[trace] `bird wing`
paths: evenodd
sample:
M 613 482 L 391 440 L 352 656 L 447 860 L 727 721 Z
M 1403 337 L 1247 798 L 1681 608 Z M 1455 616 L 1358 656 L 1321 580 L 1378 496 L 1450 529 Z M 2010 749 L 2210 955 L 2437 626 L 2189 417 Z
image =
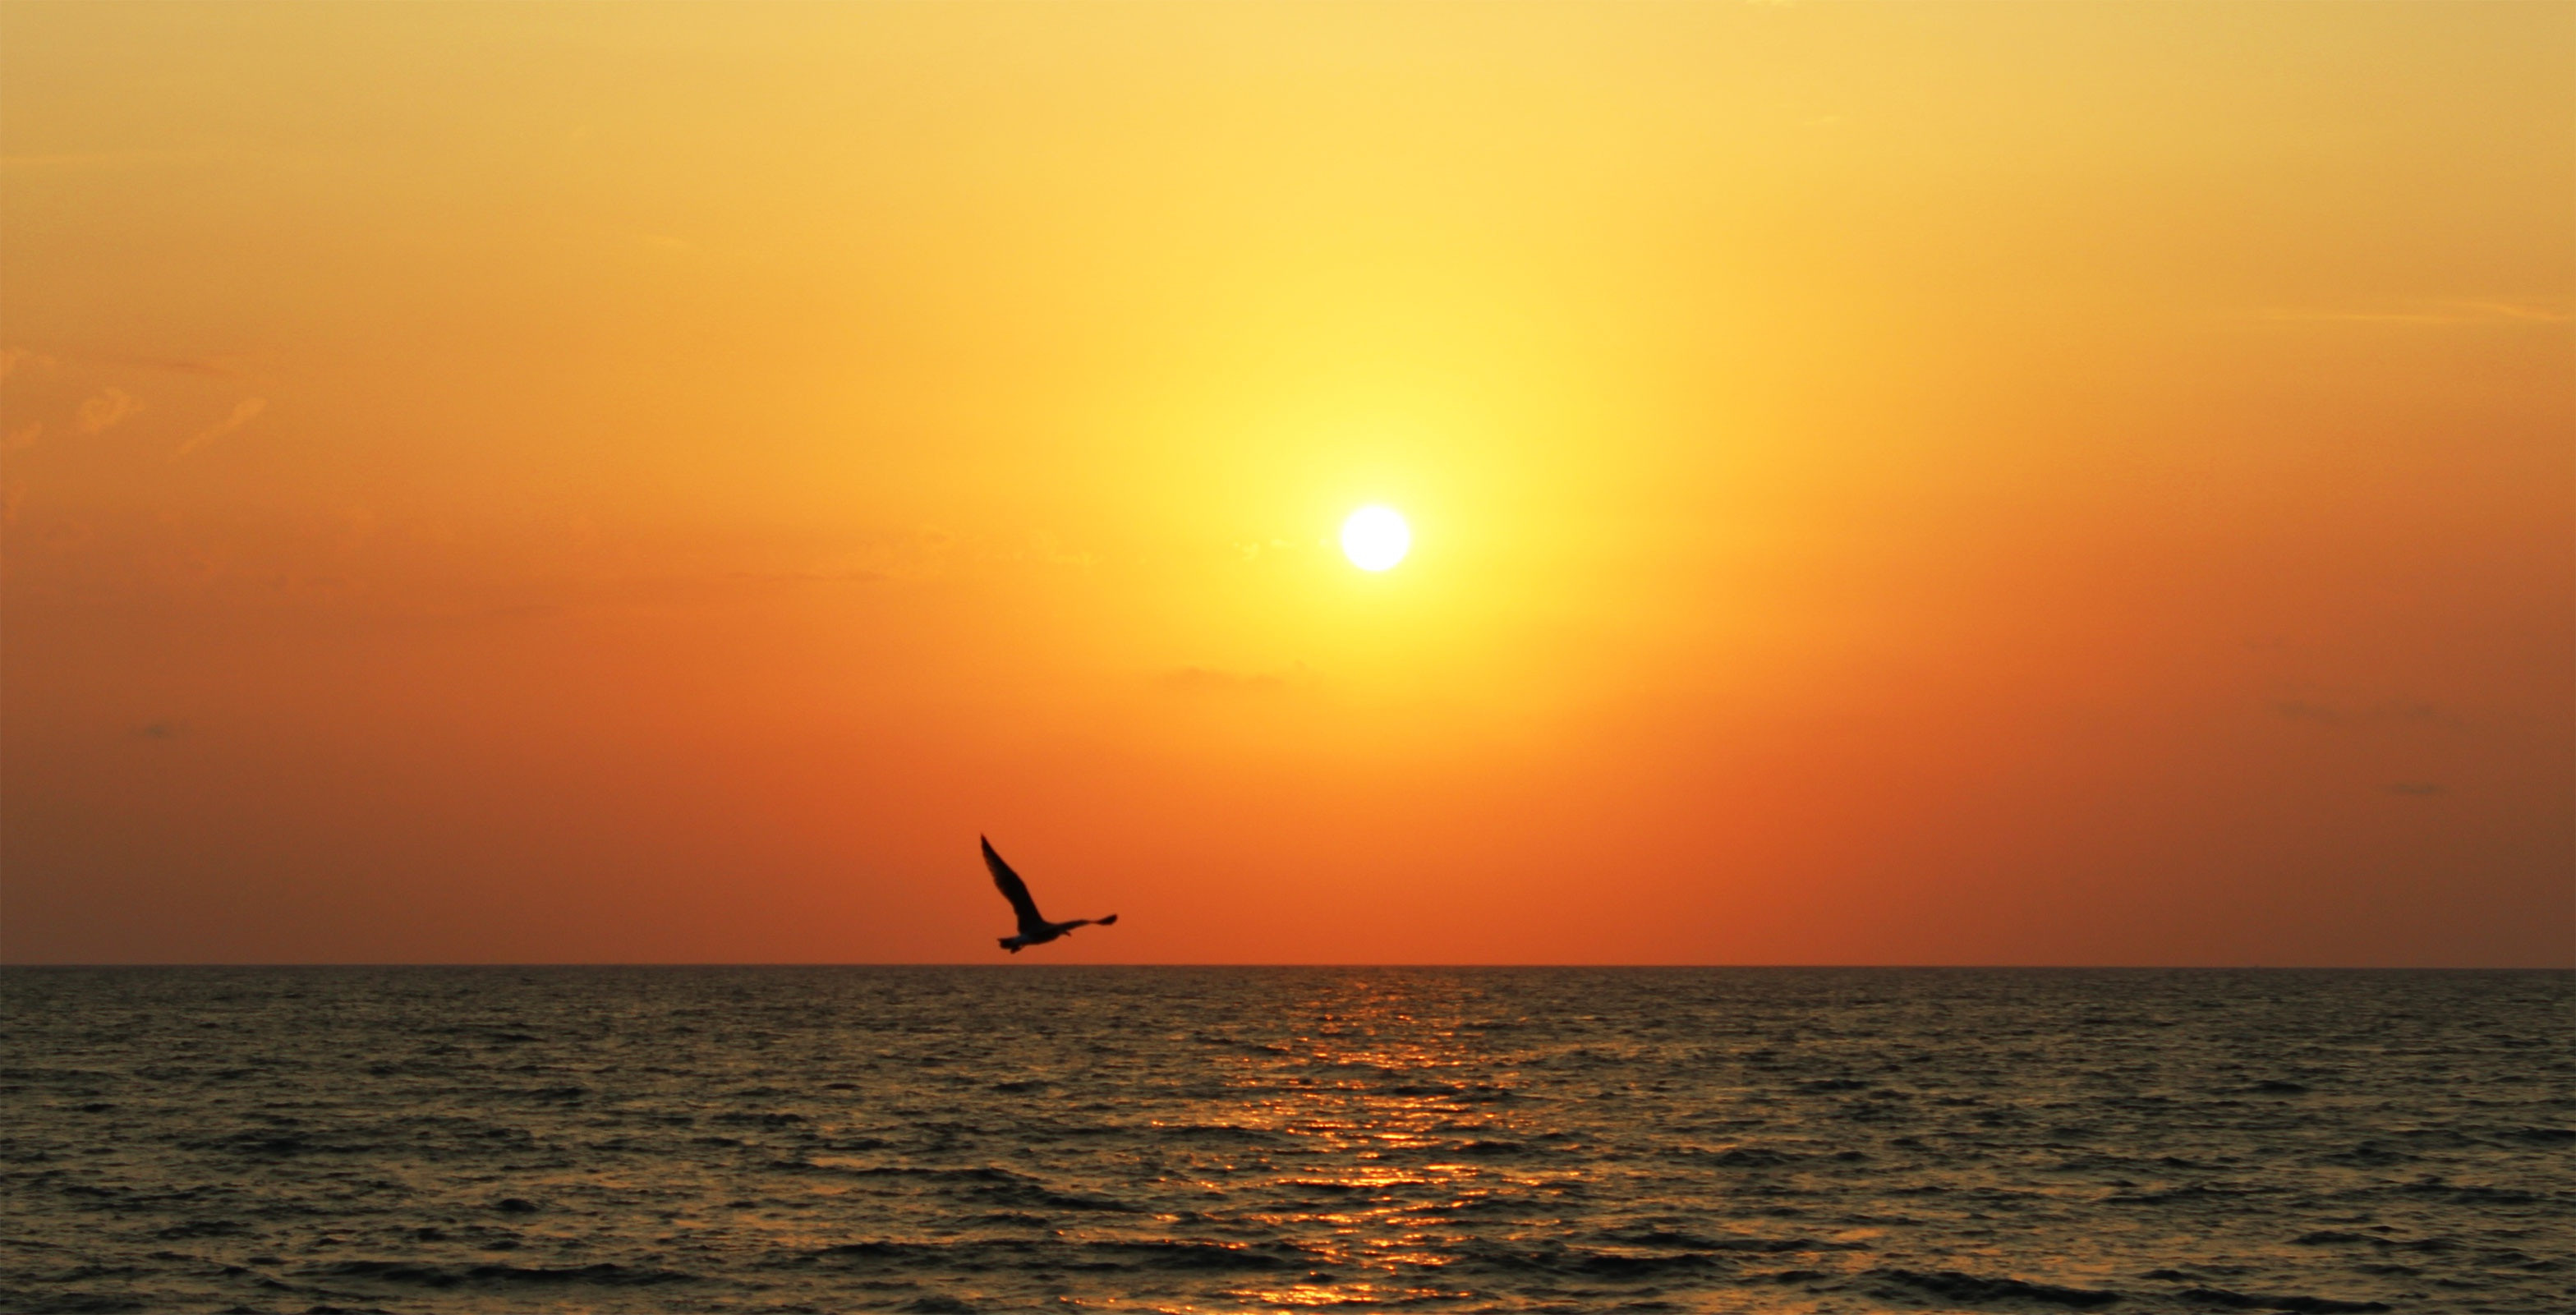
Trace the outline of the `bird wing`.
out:
M 1014 909 L 1021 932 L 1026 933 L 1043 929 L 1046 925 L 1023 881 L 996 852 L 987 839 L 979 838 L 983 858 L 991 874 L 996 887 Z

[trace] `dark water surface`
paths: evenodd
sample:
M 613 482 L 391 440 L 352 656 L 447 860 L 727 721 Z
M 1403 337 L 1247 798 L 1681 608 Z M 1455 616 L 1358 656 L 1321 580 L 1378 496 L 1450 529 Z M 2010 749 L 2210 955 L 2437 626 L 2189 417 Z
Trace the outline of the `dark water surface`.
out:
M 2576 980 L 2563 973 L 1012 968 L 0 970 L 0 1309 L 11 1311 L 970 1311 L 1050 1308 L 1227 1311 L 1386 1305 L 1434 1311 L 2576 1311 Z

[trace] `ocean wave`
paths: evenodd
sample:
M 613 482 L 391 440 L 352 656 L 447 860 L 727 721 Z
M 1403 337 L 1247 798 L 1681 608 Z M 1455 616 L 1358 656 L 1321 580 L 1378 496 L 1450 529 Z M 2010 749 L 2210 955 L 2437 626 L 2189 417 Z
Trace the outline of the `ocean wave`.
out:
M 2567 1129 L 2576 1064 L 2554 1047 L 2576 978 L 2547 974 L 1462 970 L 994 970 L 1 970 L 0 1311 L 384 1310 L 402 1315 L 1024 1309 L 1068 1303 L 1213 1311 L 1376 1306 L 1504 1312 L 1617 1310 L 2368 1311 L 2558 1315 L 2576 1254 L 2576 1134 Z

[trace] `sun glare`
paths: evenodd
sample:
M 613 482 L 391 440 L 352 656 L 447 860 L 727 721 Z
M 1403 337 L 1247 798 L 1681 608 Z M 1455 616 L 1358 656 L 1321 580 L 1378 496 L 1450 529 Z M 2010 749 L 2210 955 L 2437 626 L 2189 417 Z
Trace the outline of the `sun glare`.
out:
M 1346 555 L 1354 565 L 1372 572 L 1386 571 L 1401 562 L 1409 551 L 1411 536 L 1409 527 L 1401 515 L 1392 509 L 1381 506 L 1365 506 L 1351 513 L 1341 528 L 1340 541 Z

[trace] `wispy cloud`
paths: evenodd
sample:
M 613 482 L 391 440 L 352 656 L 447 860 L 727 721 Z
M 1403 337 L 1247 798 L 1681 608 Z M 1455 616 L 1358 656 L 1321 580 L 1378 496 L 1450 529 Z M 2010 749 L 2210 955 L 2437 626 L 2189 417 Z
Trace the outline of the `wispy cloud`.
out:
M 108 387 L 81 403 L 77 411 L 77 425 L 83 433 L 96 435 L 129 418 L 146 407 L 142 400 L 116 387 Z
M 1088 568 L 1097 564 L 1097 560 L 1092 554 L 1067 547 L 1049 533 L 1040 531 L 1029 534 L 1025 548 L 1010 555 L 1020 559 L 1052 565 L 1076 566 Z
M 28 153 L 0 155 L 0 170 L 68 170 L 142 167 L 162 164 L 206 162 L 223 158 L 222 153 L 213 151 L 182 151 L 138 149 L 115 151 Z
M 2336 726 L 2359 726 L 2413 724 L 2458 725 L 2459 717 L 2435 705 L 2412 700 L 2394 699 L 2356 706 L 2297 699 L 2275 700 L 2272 707 L 2277 714 L 2289 720 Z
M 132 367 L 215 378 L 243 378 L 246 371 L 231 360 L 220 358 L 178 358 L 120 355 L 92 357 L 103 364 Z
M 1097 563 L 1093 554 L 1071 548 L 1043 531 L 1002 538 L 965 535 L 933 527 L 871 536 L 815 560 L 748 566 L 729 573 L 736 578 L 784 581 L 923 581 L 982 567 L 1021 565 L 1089 568 Z
M 849 567 L 817 567 L 783 570 L 738 570 L 729 572 L 727 578 L 770 583 L 831 582 L 877 582 L 904 578 L 889 570 L 853 566 Z
M 74 353 L 68 358 L 76 366 L 134 368 L 214 378 L 252 378 L 258 375 L 256 358 L 245 356 L 176 357 L 107 352 Z M 0 381 L 5 381 L 21 367 L 53 371 L 62 366 L 66 358 L 21 347 L 0 349 Z
M 1298 662 L 1285 672 L 1244 672 L 1197 665 L 1181 667 L 1164 673 L 1156 682 L 1165 689 L 1183 693 L 1234 694 L 1257 694 L 1283 691 L 1300 682 L 1309 674 L 1304 663 Z
M 264 398 L 250 397 L 236 403 L 229 415 L 184 442 L 172 455 L 172 460 L 183 458 L 212 441 L 238 429 L 262 412 L 267 404 Z
M 5 438 L 0 438 L 0 451 L 22 451 L 33 447 L 42 439 L 45 427 L 42 421 L 31 422 L 7 433 Z
M 21 365 L 50 370 L 58 364 L 55 357 L 21 348 L 0 348 L 0 382 L 4 382 L 13 376 Z
M 2267 307 L 2244 313 L 2245 318 L 2272 323 L 2337 323 L 2365 325 L 2436 327 L 2517 324 L 2543 325 L 2576 322 L 2576 310 L 2542 301 L 2501 298 L 2459 298 L 2455 299 L 2423 299 L 2379 304 L 2314 307 Z

